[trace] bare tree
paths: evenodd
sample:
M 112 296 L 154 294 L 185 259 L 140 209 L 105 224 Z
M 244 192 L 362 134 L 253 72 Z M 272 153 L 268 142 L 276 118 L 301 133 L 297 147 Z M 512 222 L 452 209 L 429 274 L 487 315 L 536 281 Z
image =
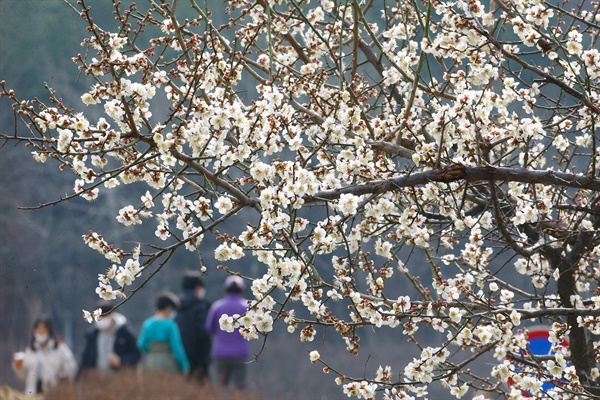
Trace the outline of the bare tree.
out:
M 364 328 L 393 328 L 419 350 L 421 356 L 357 376 L 346 376 L 342 365 L 330 365 L 313 350 L 310 361 L 323 364 L 348 395 L 372 399 L 377 391 L 391 399 L 425 395 L 430 384 L 438 381 L 457 399 L 478 388 L 517 399 L 524 391 L 536 397 L 561 398 L 600 396 L 597 336 L 600 332 L 599 262 L 600 258 L 600 92 L 599 12 L 597 2 L 503 1 L 358 1 L 233 0 L 225 2 L 148 1 L 147 10 L 115 3 L 115 16 L 121 27 L 110 33 L 94 23 L 92 9 L 83 1 L 70 5 L 88 24 L 87 53 L 73 59 L 96 83 L 80 98 L 86 106 L 102 109 L 106 116 L 95 121 L 73 110 L 75 99 L 60 99 L 51 88 L 49 103 L 22 100 L 2 81 L 2 94 L 28 124 L 30 135 L 3 133 L 3 139 L 32 145 L 37 162 L 56 162 L 77 175 L 73 193 L 55 202 L 80 196 L 92 201 L 105 189 L 142 181 L 149 189 L 136 204 L 124 204 L 116 219 L 125 226 L 154 224 L 157 240 L 124 250 L 92 231 L 85 237 L 86 244 L 104 254 L 111 265 L 100 278 L 97 294 L 108 299 L 133 295 L 177 251 L 202 249 L 204 235 L 214 235 L 223 243 L 213 250 L 222 267 L 251 281 L 254 300 L 245 316 L 222 317 L 221 329 L 239 329 L 249 340 L 268 335 L 278 320 L 303 341 L 312 341 L 317 331 L 330 327 L 338 331 L 349 353 L 357 353 Z M 528 349 L 529 320 L 548 325 L 552 353 L 538 356 Z M 490 374 L 471 368 L 479 357 L 492 353 L 495 363 Z M 240 259 L 255 258 L 263 268 L 259 275 L 249 273 Z M 423 342 L 437 331 L 444 337 L 434 346 Z M 214 24 L 212 13 L 230 17 L 223 25 Z

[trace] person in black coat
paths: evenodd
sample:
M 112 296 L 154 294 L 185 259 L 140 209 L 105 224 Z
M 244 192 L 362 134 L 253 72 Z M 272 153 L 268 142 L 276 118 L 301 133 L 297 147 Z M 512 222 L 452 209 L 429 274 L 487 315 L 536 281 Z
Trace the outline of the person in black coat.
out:
M 204 285 L 199 272 L 191 271 L 187 271 L 184 275 L 182 281 L 183 294 L 180 297 L 180 307 L 177 312 L 175 320 L 179 327 L 182 340 L 191 367 L 190 378 L 196 380 L 202 384 L 209 380 L 209 372 L 211 341 L 211 337 L 204 327 L 206 319 L 211 303 L 204 299 L 205 291 Z
M 141 355 L 137 347 L 137 339 L 126 323 L 126 317 L 119 313 L 113 312 L 96 322 L 93 330 L 86 334 L 86 343 L 79 368 L 79 375 L 86 370 L 93 369 L 108 371 L 137 365 L 140 361 Z M 109 303 L 103 302 L 100 307 L 104 313 L 109 311 L 113 308 Z

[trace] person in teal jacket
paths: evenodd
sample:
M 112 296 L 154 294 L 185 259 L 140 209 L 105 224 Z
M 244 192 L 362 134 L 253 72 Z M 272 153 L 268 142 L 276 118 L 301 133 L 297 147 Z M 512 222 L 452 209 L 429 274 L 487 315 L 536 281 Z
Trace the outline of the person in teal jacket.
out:
M 146 354 L 144 365 L 148 370 L 156 370 L 172 372 L 180 372 L 187 375 L 191 369 L 183 345 L 178 326 L 172 318 L 178 307 L 179 300 L 173 293 L 167 292 L 162 292 L 157 296 L 156 305 L 157 311 L 153 316 L 144 321 L 138 340 L 137 345 L 142 352 Z

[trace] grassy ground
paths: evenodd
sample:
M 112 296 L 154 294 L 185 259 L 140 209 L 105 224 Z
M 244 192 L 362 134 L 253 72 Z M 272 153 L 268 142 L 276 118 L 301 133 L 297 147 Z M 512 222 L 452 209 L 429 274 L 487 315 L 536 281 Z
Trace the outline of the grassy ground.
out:
M 254 400 L 266 400 L 251 393 L 227 389 L 211 385 L 203 385 L 185 380 L 182 376 L 168 373 L 143 371 L 122 371 L 124 372 L 106 374 L 90 373 L 83 376 L 75 383 L 64 382 L 49 391 L 42 397 L 26 397 L 21 393 L 11 390 L 7 387 L 0 387 L 0 400 L 20 400 L 24 399 L 49 400 L 167 400 L 207 400 L 211 399 Z

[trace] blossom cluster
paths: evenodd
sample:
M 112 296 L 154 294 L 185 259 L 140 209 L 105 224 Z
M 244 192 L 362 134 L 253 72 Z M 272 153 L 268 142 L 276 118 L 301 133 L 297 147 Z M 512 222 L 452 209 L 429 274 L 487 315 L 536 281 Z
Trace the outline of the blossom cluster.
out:
M 248 341 L 270 333 L 279 319 L 303 342 L 312 342 L 320 328 L 334 328 L 349 353 L 358 354 L 363 327 L 393 329 L 420 348 L 420 355 L 395 368 L 401 378 L 392 375 L 391 367 L 380 367 L 373 378 L 348 376 L 334 369 L 345 395 L 369 399 L 381 391 L 386 399 L 425 397 L 433 381 L 439 381 L 452 397 L 461 398 L 474 386 L 516 399 L 523 391 L 539 397 L 563 398 L 593 390 L 598 374 L 596 366 L 572 363 L 568 338 L 600 333 L 598 286 L 600 254 L 598 211 L 600 160 L 600 53 L 590 45 L 598 28 L 598 9 L 575 15 L 538 0 L 493 2 L 494 6 L 478 0 L 393 3 L 380 9 L 375 18 L 363 2 L 311 1 L 228 1 L 229 22 L 219 27 L 203 9 L 191 6 L 189 18 L 179 21 L 168 1 L 141 14 L 134 9 L 116 14 L 123 29 L 111 33 L 94 24 L 87 7 L 81 13 L 93 33 L 83 43 L 92 54 L 73 58 L 94 83 L 80 99 L 87 112 L 74 112 L 53 96 L 51 105 L 22 101 L 2 84 L 3 92 L 38 136 L 29 139 L 36 162 L 56 161 L 76 175 L 73 194 L 92 202 L 106 191 L 137 183 L 147 191 L 130 204 L 123 204 L 114 219 L 128 229 L 151 224 L 157 240 L 143 253 L 141 244 L 128 253 L 92 231 L 82 237 L 87 245 L 105 256 L 111 266 L 98 277 L 97 294 L 104 299 L 123 298 L 153 261 L 174 249 L 212 250 L 215 260 L 251 280 L 252 300 L 245 315 L 223 315 L 219 322 L 224 331 L 238 330 Z M 537 317 L 550 325 L 553 357 L 527 359 L 527 329 Z M 461 364 L 464 353 L 491 354 L 495 361 L 491 376 L 480 376 Z M 236 265 L 249 258 L 257 261 L 260 273 L 251 276 Z M 204 237 L 219 227 L 219 247 L 206 249 Z M 439 332 L 443 338 L 439 346 L 420 344 Z M 564 383 L 545 393 L 542 384 L 554 379 Z M 581 345 L 598 356 L 600 345 L 588 342 Z M 97 310 L 83 314 L 90 321 L 101 317 Z M 315 350 L 310 362 L 327 362 Z

